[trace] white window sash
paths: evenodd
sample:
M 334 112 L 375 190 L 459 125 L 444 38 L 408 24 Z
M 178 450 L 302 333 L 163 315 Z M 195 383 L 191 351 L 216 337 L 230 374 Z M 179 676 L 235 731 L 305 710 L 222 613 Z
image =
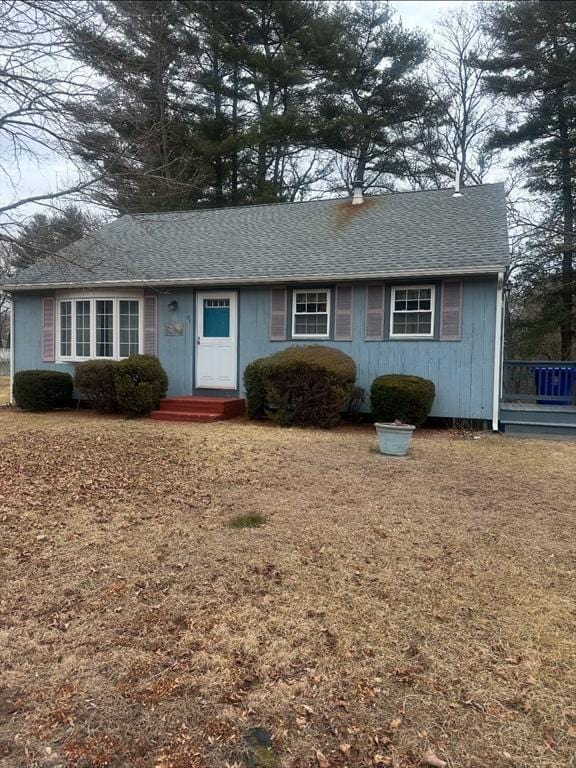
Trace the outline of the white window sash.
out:
M 56 362 L 82 362 L 90 359 L 103 360 L 116 360 L 125 359 L 120 356 L 120 301 L 138 301 L 139 306 L 138 348 L 140 354 L 144 348 L 144 329 L 143 294 L 136 295 L 127 293 L 119 295 L 62 295 L 57 298 L 57 326 L 56 330 L 58 342 Z M 113 301 L 113 355 L 104 357 L 96 355 L 96 301 Z M 76 303 L 82 301 L 90 301 L 90 356 L 77 356 L 77 337 Z M 68 356 L 61 355 L 61 303 L 72 302 L 71 330 L 72 341 L 71 350 L 72 354 Z
M 292 338 L 299 338 L 303 339 L 310 338 L 318 339 L 319 338 L 328 339 L 330 336 L 331 310 L 331 289 L 321 288 L 308 288 L 304 289 L 293 290 L 292 295 Z M 296 297 L 298 293 L 326 293 L 326 312 L 321 312 L 309 313 L 311 312 L 299 313 L 296 312 Z M 300 334 L 296 333 L 296 317 L 305 315 L 327 315 L 327 329 L 326 333 L 320 334 L 311 334 L 313 333 Z
M 390 313 L 390 328 L 389 337 L 392 339 L 416 339 L 433 338 L 435 326 L 435 285 L 403 285 L 401 286 L 393 286 L 391 290 Z M 431 320 L 430 325 L 431 329 L 429 333 L 420 333 L 416 334 L 412 333 L 394 333 L 394 316 L 396 313 L 401 314 L 417 314 L 429 311 Z M 431 290 L 430 299 L 430 310 L 399 310 L 395 311 L 395 300 L 397 291 L 417 290 L 426 289 Z

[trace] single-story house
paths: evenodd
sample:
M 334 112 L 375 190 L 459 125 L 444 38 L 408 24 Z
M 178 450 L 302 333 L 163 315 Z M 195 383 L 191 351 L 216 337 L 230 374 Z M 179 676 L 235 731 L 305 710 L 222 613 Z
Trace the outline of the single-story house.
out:
M 11 293 L 13 369 L 50 368 L 74 373 L 75 363 L 92 358 L 119 359 L 138 352 L 156 354 L 169 375 L 169 395 L 242 396 L 242 373 L 249 362 L 293 344 L 321 344 L 339 348 L 356 360 L 359 385 L 368 390 L 374 377 L 386 373 L 407 373 L 432 379 L 438 391 L 431 416 L 482 420 L 497 429 L 502 346 L 502 301 L 504 276 L 509 259 L 504 185 L 488 184 L 463 189 L 405 192 L 364 197 L 359 189 L 353 198 L 121 216 L 90 236 L 17 274 L 3 289 Z

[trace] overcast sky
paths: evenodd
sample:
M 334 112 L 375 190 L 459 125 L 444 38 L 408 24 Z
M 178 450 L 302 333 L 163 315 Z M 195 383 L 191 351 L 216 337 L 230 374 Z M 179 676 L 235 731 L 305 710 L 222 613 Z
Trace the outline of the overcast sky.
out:
M 67 164 L 59 158 L 47 155 L 35 161 L 25 158 L 21 158 L 19 172 L 11 175 L 17 184 L 17 190 L 9 189 L 5 183 L 0 191 L 0 200 L 5 201 L 64 188 L 74 183 L 77 177 L 73 166 Z M 428 33 L 432 31 L 435 22 L 443 14 L 463 7 L 466 3 L 461 0 L 394 0 L 390 3 L 397 11 L 405 26 L 409 28 L 419 28 Z

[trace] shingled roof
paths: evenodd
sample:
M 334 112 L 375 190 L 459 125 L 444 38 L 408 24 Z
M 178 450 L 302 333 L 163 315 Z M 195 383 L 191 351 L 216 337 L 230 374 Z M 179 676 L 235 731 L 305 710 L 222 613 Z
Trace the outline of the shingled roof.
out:
M 364 204 L 352 207 L 350 199 L 342 199 L 123 216 L 62 251 L 58 257 L 50 257 L 17 274 L 5 288 L 20 289 L 46 287 L 154 284 L 158 285 L 243 283 L 361 279 L 381 279 L 422 275 L 491 273 L 503 270 L 509 259 L 504 188 L 501 183 L 464 188 L 461 197 L 454 197 L 452 190 L 408 192 L 365 197 Z

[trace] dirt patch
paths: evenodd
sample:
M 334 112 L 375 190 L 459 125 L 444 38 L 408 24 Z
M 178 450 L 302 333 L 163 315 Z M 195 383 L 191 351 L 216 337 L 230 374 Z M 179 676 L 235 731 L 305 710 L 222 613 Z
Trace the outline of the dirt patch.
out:
M 452 440 L 444 436 L 415 441 L 412 458 L 401 463 L 373 453 L 373 433 L 362 428 L 334 432 L 264 428 L 238 421 L 208 425 L 183 425 L 0 411 L 0 666 L 0 764 L 6 768 L 220 768 L 246 765 L 248 735 L 261 728 L 269 735 L 275 761 L 285 768 L 390 766 L 416 768 L 429 750 L 452 766 L 471 768 L 559 768 L 574 765 L 576 734 L 575 473 L 576 445 L 484 436 L 479 440 Z M 227 522 L 240 515 L 262 515 L 265 526 L 231 529 Z

